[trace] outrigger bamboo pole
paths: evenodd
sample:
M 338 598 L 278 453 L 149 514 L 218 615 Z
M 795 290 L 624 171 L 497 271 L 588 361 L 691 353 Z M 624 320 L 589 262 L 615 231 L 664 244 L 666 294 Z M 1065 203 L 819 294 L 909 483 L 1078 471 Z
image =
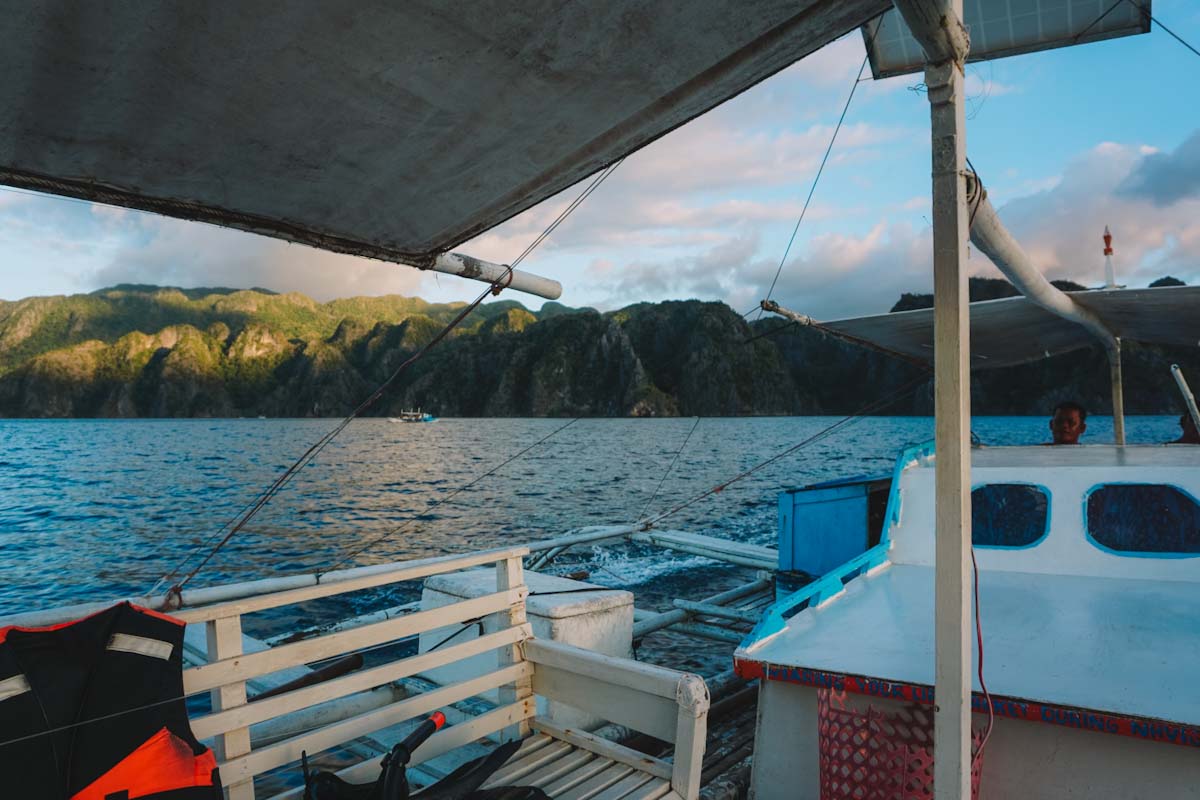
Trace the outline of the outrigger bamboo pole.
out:
M 633 627 L 633 639 L 637 640 L 652 632 L 686 622 L 693 616 L 694 612 L 680 608 L 676 608 L 636 622 Z M 714 605 L 725 605 L 770 588 L 772 584 L 769 579 L 760 579 L 753 582 L 704 599 L 702 603 Z
M 969 224 L 966 201 L 965 124 L 963 105 L 964 64 L 970 43 L 962 22 L 962 0 L 896 0 L 896 7 L 926 54 L 925 80 L 931 112 L 934 263 L 935 387 L 935 503 L 935 670 L 934 789 L 937 800 L 963 800 L 971 797 L 971 679 L 969 550 L 971 546 L 969 420 L 969 327 L 967 282 L 964 268 Z

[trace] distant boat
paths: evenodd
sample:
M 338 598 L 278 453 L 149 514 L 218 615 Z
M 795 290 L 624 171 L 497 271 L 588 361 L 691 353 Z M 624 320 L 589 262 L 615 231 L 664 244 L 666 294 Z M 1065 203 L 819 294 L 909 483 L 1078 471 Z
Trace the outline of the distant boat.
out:
M 396 417 L 389 417 L 389 421 L 395 422 L 412 423 L 433 422 L 437 420 L 436 416 L 420 410 L 421 409 L 400 411 L 400 415 Z

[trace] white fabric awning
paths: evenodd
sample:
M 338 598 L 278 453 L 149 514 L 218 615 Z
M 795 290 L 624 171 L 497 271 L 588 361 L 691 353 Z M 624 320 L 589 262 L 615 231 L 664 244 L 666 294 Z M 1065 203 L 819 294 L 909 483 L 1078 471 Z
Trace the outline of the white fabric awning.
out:
M 977 370 L 1021 364 L 1098 344 L 1098 340 L 1081 326 L 1046 311 L 1023 297 L 1014 297 L 970 304 L 971 368 Z M 1105 290 L 1070 293 L 1071 299 L 1097 314 L 1122 340 L 1185 346 L 1200 346 L 1200 286 Z M 932 308 L 822 323 L 822 327 L 867 341 L 886 349 L 933 362 L 933 312 Z
M 5 33 L 0 59 L 0 183 L 212 222 L 333 250 L 420 265 L 572 184 L 783 68 L 890 7 L 890 0 L 610 0 L 601 3 L 519 2 L 413 2 L 300 0 L 276 7 L 242 3 L 40 2 L 0 0 Z

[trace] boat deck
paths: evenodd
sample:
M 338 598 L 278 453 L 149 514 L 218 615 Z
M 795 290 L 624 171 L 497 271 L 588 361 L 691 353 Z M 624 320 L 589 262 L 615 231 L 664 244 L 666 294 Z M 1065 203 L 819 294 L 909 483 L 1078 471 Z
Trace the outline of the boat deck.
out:
M 1200 638 L 1195 635 L 1196 620 L 1200 618 L 1200 596 L 1193 582 L 1139 580 L 984 571 L 980 577 L 980 597 L 985 656 L 985 676 L 992 698 L 1003 698 L 1168 721 L 1191 726 L 1200 725 L 1200 693 L 1190 690 L 1193 667 L 1200 662 Z M 783 680 L 819 685 L 825 677 L 803 674 L 804 670 L 867 678 L 868 694 L 898 693 L 884 681 L 930 688 L 934 682 L 934 583 L 932 567 L 893 564 L 849 582 L 844 593 L 827 603 L 793 617 L 784 631 L 755 648 L 739 652 L 743 673 L 753 664 Z

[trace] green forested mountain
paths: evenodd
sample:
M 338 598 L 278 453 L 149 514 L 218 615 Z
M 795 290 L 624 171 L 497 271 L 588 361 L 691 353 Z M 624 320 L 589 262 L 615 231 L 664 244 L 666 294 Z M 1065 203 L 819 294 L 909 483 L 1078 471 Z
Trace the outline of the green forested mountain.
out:
M 0 417 L 341 415 L 353 408 L 463 307 L 395 296 L 336 300 L 322 304 L 297 293 L 277 294 L 265 290 L 179 289 L 123 285 L 88 294 L 0 302 Z M 414 405 L 444 416 L 711 415 L 850 413 L 877 399 L 888 398 L 920 374 L 914 367 L 810 329 L 794 327 L 755 339 L 782 324 L 771 318 L 749 324 L 724 304 L 691 301 L 639 304 L 606 314 L 549 303 L 536 313 L 509 301 L 486 304 L 391 386 L 369 414 L 389 415 Z M 1077 398 L 1101 414 L 1108 409 L 1108 374 L 1098 349 L 975 376 L 973 387 L 975 413 L 1044 413 L 1060 399 Z M 1168 364 L 1179 360 L 1190 373 L 1200 375 L 1199 354 L 1126 344 L 1126 405 L 1130 413 L 1167 412 L 1177 407 Z M 930 414 L 932 389 L 927 381 L 881 413 Z M 918 307 L 925 298 L 906 294 L 904 307 Z M 1004 288 L 987 285 L 979 289 L 997 297 Z

